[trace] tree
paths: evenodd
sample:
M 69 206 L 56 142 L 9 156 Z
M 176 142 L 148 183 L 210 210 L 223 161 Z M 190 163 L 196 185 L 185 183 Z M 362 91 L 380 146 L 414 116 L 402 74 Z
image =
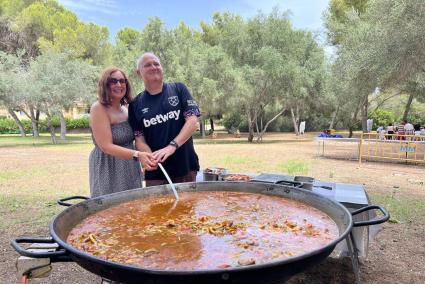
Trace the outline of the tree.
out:
M 126 27 L 122 29 L 118 32 L 116 36 L 116 40 L 117 44 L 123 44 L 127 49 L 131 49 L 136 46 L 140 36 L 140 32 L 134 29 Z
M 376 59 L 376 65 L 382 66 L 381 79 L 381 84 L 383 88 L 391 88 L 398 87 L 401 94 L 405 93 L 409 96 L 404 112 L 403 119 L 407 118 L 412 103 L 415 98 L 419 99 L 424 95 L 425 81 L 425 70 L 423 63 L 425 60 L 425 52 L 423 46 L 423 39 L 425 32 L 422 27 L 425 23 L 423 15 L 425 12 L 425 2 L 418 0 L 395 1 L 381 0 L 371 1 L 370 6 L 365 16 L 365 20 L 378 27 L 375 31 L 373 43 L 377 49 L 381 51 Z M 383 18 L 378 17 L 377 13 L 387 16 Z
M 320 89 L 322 77 L 317 75 L 323 67 L 323 52 L 308 32 L 294 31 L 286 13 L 282 13 L 276 8 L 269 16 L 261 13 L 245 22 L 241 17 L 229 13 L 215 14 L 213 24 L 209 26 L 203 22 L 202 26 L 204 34 L 202 38 L 211 45 L 220 45 L 233 60 L 236 66 L 241 72 L 244 83 L 238 85 L 245 86 L 242 92 L 237 98 L 247 116 L 249 135 L 247 140 L 252 142 L 256 128 L 259 141 L 271 123 L 284 113 L 287 108 L 298 109 L 303 105 L 299 103 L 302 98 L 310 99 L 315 91 L 317 95 L 321 95 Z M 270 116 L 270 120 L 264 124 L 259 122 L 262 118 L 266 109 L 278 109 L 267 106 L 279 105 L 278 111 Z M 297 129 L 296 115 L 294 112 L 294 128 Z
M 325 15 L 325 25 L 328 31 L 328 40 L 334 45 L 339 45 L 343 40 L 345 36 L 349 33 L 347 29 L 347 25 L 350 25 L 348 13 L 351 12 L 360 15 L 366 11 L 369 0 L 331 0 L 329 4 L 329 8 Z
M 107 28 L 98 26 L 91 23 L 85 24 L 78 20 L 77 16 L 73 13 L 67 10 L 56 1 L 51 0 L 43 1 L 18 1 L 19 5 L 16 6 L 22 9 L 11 9 L 10 1 L 4 0 L 8 4 L 6 9 L 8 17 L 13 24 L 13 32 L 21 34 L 24 39 L 25 47 L 27 54 L 27 58 L 34 58 L 40 54 L 40 51 L 44 51 L 52 49 L 58 52 L 66 52 L 73 55 L 74 58 L 80 58 L 91 61 L 96 65 L 102 65 L 111 63 L 111 45 L 108 40 L 109 32 Z
M 84 100 L 93 95 L 95 91 L 96 79 L 98 72 L 97 68 L 83 61 L 73 59 L 69 54 L 63 53 L 57 53 L 53 51 L 49 51 L 39 56 L 32 62 L 30 67 L 31 93 L 35 101 L 39 104 L 41 109 L 46 115 L 51 135 L 52 143 L 56 143 L 55 131 L 52 122 L 53 115 L 58 115 L 61 119 L 61 138 L 65 140 L 66 128 L 65 121 L 63 118 L 62 110 L 70 107 L 80 100 Z
M 425 12 L 425 2 L 417 0 L 396 1 L 382 0 L 369 0 L 366 10 L 359 13 L 350 10 L 344 14 L 345 19 L 344 26 L 344 36 L 339 39 L 338 57 L 336 61 L 347 82 L 346 87 L 346 92 L 358 98 L 349 101 L 361 104 L 352 108 L 359 109 L 362 119 L 362 128 L 366 132 L 366 122 L 369 111 L 370 99 L 377 87 L 383 90 L 394 90 L 396 94 L 405 94 L 409 95 L 403 116 L 407 117 L 411 105 L 415 98 L 420 97 L 423 93 L 424 69 L 421 63 L 425 60 L 425 53 L 422 47 L 422 39 L 425 35 L 422 27 L 425 23 L 421 14 Z
M 5 106 L 11 116 L 15 122 L 18 126 L 21 135 L 23 138 L 26 134 L 23 125 L 20 120 L 15 113 L 15 110 L 22 110 L 23 98 L 26 92 L 27 75 L 21 64 L 21 58 L 16 56 L 0 52 L 0 103 Z

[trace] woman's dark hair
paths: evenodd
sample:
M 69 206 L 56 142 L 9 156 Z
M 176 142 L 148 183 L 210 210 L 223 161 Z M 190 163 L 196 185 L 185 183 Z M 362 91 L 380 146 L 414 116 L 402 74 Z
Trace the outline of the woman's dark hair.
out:
M 102 73 L 100 78 L 98 82 L 98 90 L 97 92 L 99 101 L 102 105 L 109 106 L 111 105 L 111 100 L 110 96 L 111 90 L 108 82 L 112 74 L 116 72 L 120 72 L 126 80 L 126 92 L 123 98 L 121 99 L 120 104 L 123 105 L 129 104 L 132 100 L 132 89 L 129 81 L 125 73 L 120 69 L 114 66 L 110 66 L 105 69 Z

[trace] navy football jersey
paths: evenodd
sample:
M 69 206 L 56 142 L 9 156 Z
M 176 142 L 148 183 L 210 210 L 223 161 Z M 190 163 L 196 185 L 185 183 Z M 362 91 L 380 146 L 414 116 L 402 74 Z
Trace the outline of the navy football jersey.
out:
M 185 117 L 194 115 L 200 117 L 200 112 L 198 106 L 193 99 L 185 85 L 181 83 L 164 83 L 163 88 L 161 93 L 154 95 L 149 94 L 146 90 L 139 94 L 129 105 L 129 121 L 136 136 L 143 135 L 147 143 L 153 152 L 167 146 L 180 132 L 185 122 Z M 192 137 L 178 148 L 174 154 L 167 158 L 163 165 L 171 177 L 178 177 L 186 175 L 190 171 L 195 170 L 199 170 L 199 165 L 198 158 L 194 150 Z M 147 171 L 145 174 L 146 179 L 150 180 L 157 179 L 166 179 L 160 170 L 155 171 Z

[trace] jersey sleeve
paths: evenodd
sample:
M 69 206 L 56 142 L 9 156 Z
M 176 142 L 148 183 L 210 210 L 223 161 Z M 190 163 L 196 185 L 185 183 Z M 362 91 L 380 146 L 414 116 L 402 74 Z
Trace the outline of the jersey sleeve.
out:
M 137 105 L 138 104 L 134 101 L 129 104 L 128 113 L 128 118 L 130 126 L 131 126 L 135 137 L 143 136 L 143 132 L 142 125 L 136 114 Z
M 191 95 L 189 91 L 186 86 L 182 83 L 176 83 L 176 86 L 181 96 L 183 115 L 184 117 L 195 116 L 200 117 L 201 115 L 200 109 L 199 109 L 198 105 Z

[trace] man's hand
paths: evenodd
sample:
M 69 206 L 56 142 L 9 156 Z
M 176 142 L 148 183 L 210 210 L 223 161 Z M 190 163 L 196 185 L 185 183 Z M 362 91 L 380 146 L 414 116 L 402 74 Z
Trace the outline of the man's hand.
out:
M 176 148 L 174 146 L 168 145 L 167 146 L 154 152 L 153 151 L 153 156 L 156 161 L 161 163 L 163 162 L 176 151 Z

